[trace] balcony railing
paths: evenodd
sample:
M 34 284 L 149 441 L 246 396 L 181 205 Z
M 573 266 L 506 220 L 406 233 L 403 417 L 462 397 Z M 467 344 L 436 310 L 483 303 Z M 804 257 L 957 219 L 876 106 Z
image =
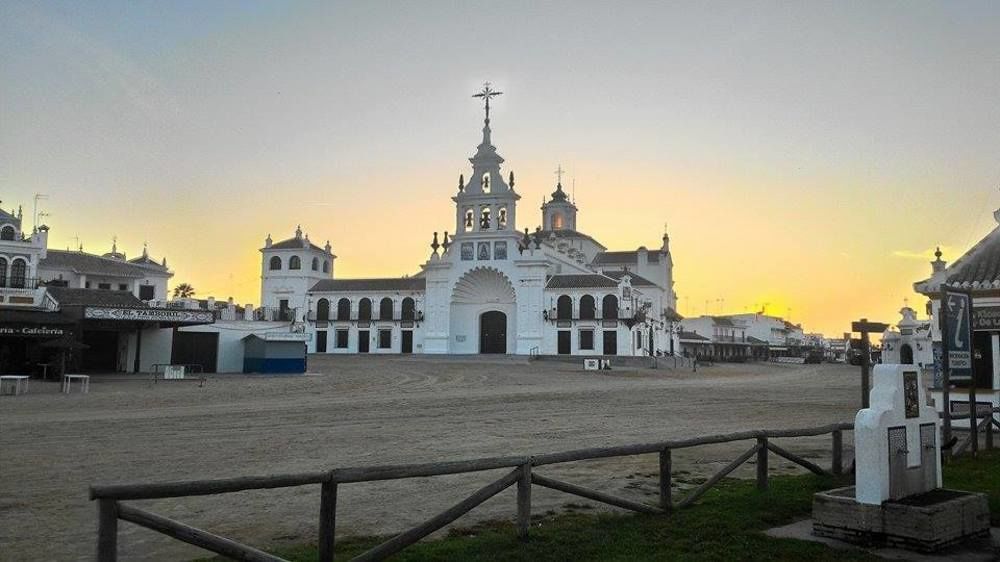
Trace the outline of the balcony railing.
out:
M 8 273 L 7 275 L 0 277 L 0 289 L 21 289 L 29 291 L 33 291 L 45 283 L 39 278 L 32 278 L 13 276 Z

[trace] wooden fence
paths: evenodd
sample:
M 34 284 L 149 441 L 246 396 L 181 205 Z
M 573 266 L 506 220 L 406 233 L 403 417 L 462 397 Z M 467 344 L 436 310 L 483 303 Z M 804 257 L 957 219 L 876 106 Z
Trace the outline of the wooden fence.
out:
M 523 540 L 528 538 L 531 512 L 531 485 L 555 490 L 640 513 L 665 514 L 691 505 L 733 471 L 752 458 L 756 458 L 756 484 L 761 491 L 768 488 L 768 457 L 773 453 L 818 474 L 841 474 L 843 470 L 843 432 L 853 430 L 852 423 L 838 423 L 819 427 L 785 430 L 756 430 L 670 441 L 576 450 L 532 456 L 495 457 L 453 462 L 344 468 L 312 473 L 224 479 L 124 485 L 95 485 L 90 488 L 90 498 L 97 501 L 98 513 L 97 561 L 114 562 L 117 558 L 119 520 L 124 520 L 224 556 L 245 561 L 283 561 L 277 557 L 249 546 L 127 504 L 123 501 L 219 494 L 251 490 L 320 485 L 319 561 L 328 562 L 334 560 L 336 509 L 339 486 L 353 483 L 460 474 L 508 468 L 507 473 L 441 513 L 354 558 L 356 562 L 383 560 L 449 524 L 500 492 L 512 486 L 517 488 L 516 534 Z M 545 466 L 585 460 L 655 454 L 659 460 L 659 503 L 650 505 L 544 476 L 535 469 Z M 751 446 L 742 454 L 683 498 L 674 498 L 672 488 L 672 450 L 736 441 L 751 441 Z M 775 444 L 774 439 L 827 435 L 832 435 L 832 462 L 829 471 Z

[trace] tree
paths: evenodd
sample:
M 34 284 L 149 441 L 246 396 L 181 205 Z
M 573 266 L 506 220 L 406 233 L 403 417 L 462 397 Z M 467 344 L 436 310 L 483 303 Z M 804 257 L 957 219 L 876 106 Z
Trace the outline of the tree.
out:
M 189 298 L 193 297 L 196 293 L 194 287 L 188 283 L 181 283 L 174 288 L 173 293 L 173 298 Z

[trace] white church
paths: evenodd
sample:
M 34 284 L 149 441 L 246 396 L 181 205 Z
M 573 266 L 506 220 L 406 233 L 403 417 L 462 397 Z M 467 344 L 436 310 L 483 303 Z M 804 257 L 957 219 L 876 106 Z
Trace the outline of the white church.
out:
M 550 199 L 542 204 L 542 227 L 518 229 L 518 195 L 512 171 L 505 176 L 500 166 L 505 162 L 492 142 L 489 112 L 490 99 L 500 94 L 487 84 L 477 96 L 484 100 L 486 114 L 481 141 L 470 160 L 472 169 L 467 181 L 463 174 L 453 195 L 455 230 L 434 235 L 431 255 L 416 275 L 396 278 L 339 279 L 334 276 L 334 256 L 328 241 L 323 248 L 313 243 L 298 228 L 293 238 L 275 243 L 268 235 L 262 252 L 262 306 L 275 307 L 305 324 L 311 353 L 378 353 L 665 356 L 681 349 L 675 338 L 679 329 L 668 235 L 654 250 L 641 247 L 633 251 L 610 251 L 594 238 L 578 230 L 577 207 L 563 190 L 560 177 Z

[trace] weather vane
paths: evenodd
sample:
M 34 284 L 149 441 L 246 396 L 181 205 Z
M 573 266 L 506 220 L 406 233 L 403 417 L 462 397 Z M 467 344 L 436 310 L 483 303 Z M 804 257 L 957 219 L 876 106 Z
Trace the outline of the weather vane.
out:
M 485 82 L 482 90 L 478 93 L 473 95 L 472 97 L 483 98 L 485 101 L 485 109 L 486 121 L 489 122 L 490 99 L 503 93 L 499 91 L 493 90 L 490 82 Z

